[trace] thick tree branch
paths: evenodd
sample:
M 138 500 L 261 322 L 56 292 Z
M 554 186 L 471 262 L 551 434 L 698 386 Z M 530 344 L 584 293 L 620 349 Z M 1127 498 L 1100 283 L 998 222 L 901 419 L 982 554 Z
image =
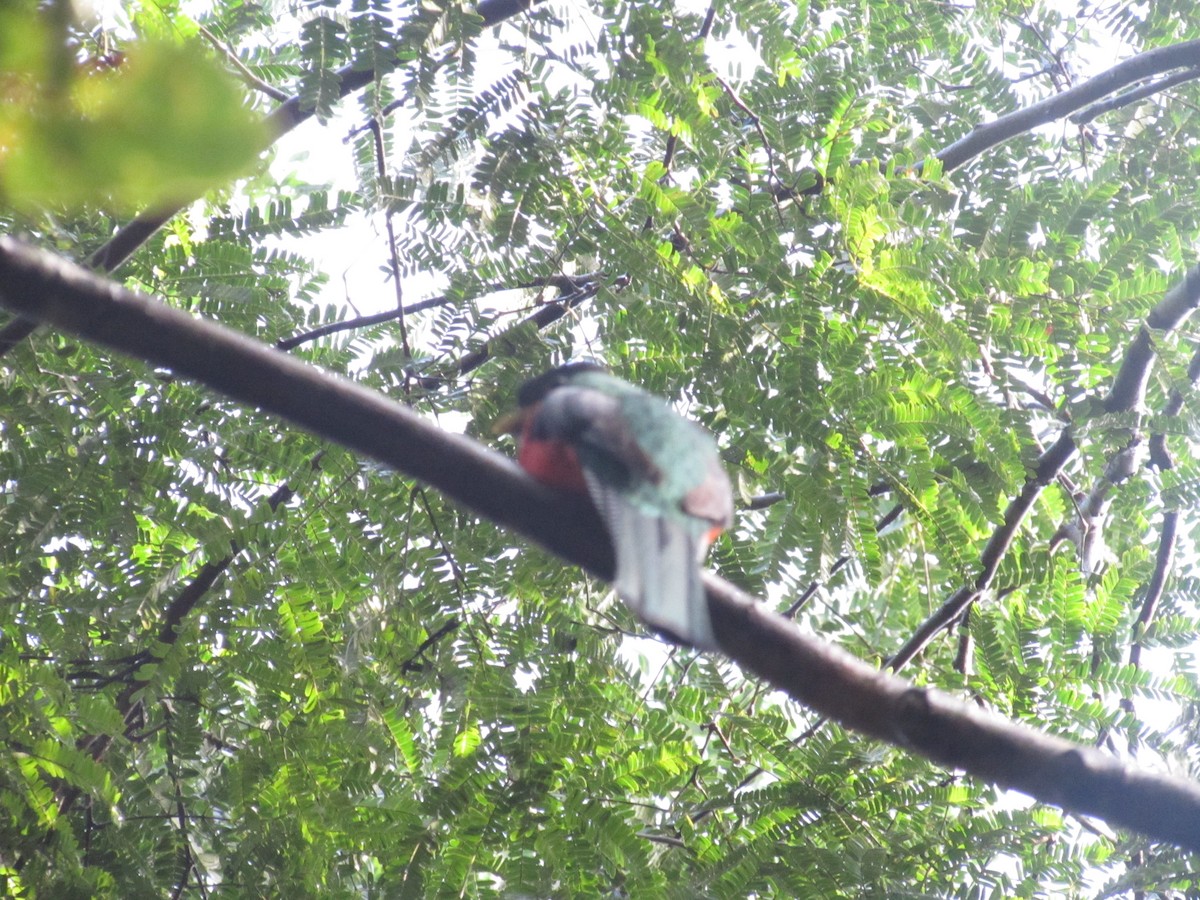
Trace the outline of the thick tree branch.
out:
M 1136 82 L 1179 68 L 1200 69 L 1200 39 L 1141 53 L 1074 87 L 1020 110 L 1001 116 L 993 121 L 978 125 L 967 135 L 935 154 L 947 173 L 987 150 L 1035 128 L 1064 117 Z
M 944 173 L 956 169 L 990 149 L 1036 128 L 1083 110 L 1079 115 L 1080 123 L 1089 121 L 1112 108 L 1141 99 L 1132 95 L 1143 91 L 1145 96 L 1200 76 L 1200 39 L 1143 52 L 1068 90 L 975 127 L 969 134 L 932 155 L 942 163 Z M 774 192 L 776 200 L 818 194 L 824 191 L 827 179 L 823 174 L 809 172 L 814 182 L 803 187 L 781 187 Z M 1108 100 L 1109 95 L 1133 84 L 1177 69 L 1186 70 Z M 875 164 L 886 170 L 887 161 L 854 159 L 851 164 Z M 919 172 L 925 163 L 919 162 L 912 168 Z
M 915 688 L 903 680 L 875 670 L 841 650 L 812 639 L 712 574 L 705 576 L 715 628 L 725 650 L 742 665 L 810 707 L 849 728 L 918 753 L 948 767 L 960 768 L 986 781 L 1027 793 L 1039 800 L 1194 849 L 1200 846 L 1200 785 L 1129 768 L 1105 753 L 1022 727 L 933 690 Z
M 1129 346 L 1109 393 L 1103 402 L 1107 412 L 1138 411 L 1141 407 L 1149 380 L 1155 354 L 1152 332 L 1169 333 L 1177 329 L 1200 305 L 1200 265 L 1189 270 L 1180 282 L 1170 289 L 1148 315 L 1145 323 Z
M 300 361 L 222 327 L 165 306 L 94 275 L 77 266 L 8 238 L 0 238 L 0 302 L 11 310 L 76 333 L 130 355 L 200 381 L 236 399 L 270 411 L 360 453 L 385 462 L 436 487 L 451 498 L 521 532 L 548 547 L 575 547 L 574 561 L 603 578 L 612 572 L 611 550 L 592 539 L 602 528 L 591 505 L 534 483 L 516 464 L 463 436 L 446 433 L 387 398 L 321 372 Z
M 236 333 L 121 288 L 53 256 L 6 238 L 0 240 L 0 303 L 22 315 L 42 321 L 191 378 L 421 479 L 483 516 L 511 528 L 600 577 L 612 575 L 612 557 L 598 516 L 586 502 L 548 489 L 529 478 L 515 464 L 460 435 L 443 432 L 403 406 L 349 382 L 327 375 Z M 801 632 L 794 625 L 715 576 L 705 574 L 710 608 L 721 645 L 734 660 L 801 702 L 855 730 L 1053 804 L 1200 851 L 1200 784 L 1129 768 L 1099 751 L 1023 728 L 934 691 L 915 688 Z M 1057 459 L 1044 457 L 1034 477 L 1049 481 Z M 1064 437 L 1056 447 L 1074 449 Z

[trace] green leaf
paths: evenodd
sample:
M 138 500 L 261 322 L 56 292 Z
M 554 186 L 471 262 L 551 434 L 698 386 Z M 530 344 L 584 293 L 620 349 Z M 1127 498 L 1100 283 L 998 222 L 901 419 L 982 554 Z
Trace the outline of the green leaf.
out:
M 2 67 L 25 61 L 26 66 L 15 76 L 28 94 L 24 103 L 7 105 L 0 113 L 0 133 L 7 148 L 0 150 L 0 194 L 10 203 L 25 208 L 107 203 L 126 209 L 191 197 L 249 172 L 267 137 L 266 127 L 247 104 L 244 92 L 205 52 L 192 45 L 180 46 L 163 42 L 144 42 L 128 47 L 120 63 L 109 72 L 74 73 L 67 89 L 55 92 L 46 81 L 49 72 L 28 67 L 29 59 L 0 60 Z

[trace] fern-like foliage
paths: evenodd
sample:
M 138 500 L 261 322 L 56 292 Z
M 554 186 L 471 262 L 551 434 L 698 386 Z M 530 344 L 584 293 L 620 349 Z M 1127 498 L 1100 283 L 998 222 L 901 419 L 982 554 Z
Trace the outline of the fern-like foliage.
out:
M 296 356 L 376 388 L 445 426 L 511 451 L 492 431 L 526 377 L 567 358 L 597 357 L 713 430 L 738 493 L 738 519 L 708 559 L 720 574 L 854 655 L 883 665 L 953 596 L 972 599 L 901 673 L 1019 722 L 1196 778 L 1200 583 L 1191 574 L 1198 524 L 1194 326 L 1146 331 L 1153 362 L 1134 408 L 1104 405 L 1142 323 L 1197 262 L 1196 146 L 1200 125 L 1191 81 L 1076 126 L 1064 118 L 1023 133 L 945 172 L 935 155 L 979 126 L 1061 92 L 1123 57 L 1198 37 L 1192 3 L 1083 4 L 1075 16 L 1044 5 L 736 0 L 708 11 L 671 3 L 536 4 L 489 28 L 469 5 L 349 0 L 299 8 L 218 1 L 203 17 L 210 53 L 255 90 L 244 102 L 270 113 L 268 82 L 316 115 L 278 145 L 272 162 L 171 220 L 116 273 L 130 286 L 268 344 L 302 334 Z M 0 372 L 0 881 L 13 896 L 285 895 L 289 896 L 1076 897 L 1197 893 L 1194 857 L 1021 798 L 820 721 L 727 662 L 653 639 L 608 590 L 422 486 L 160 370 L 47 329 L 9 351 Z M 35 69 L 0 11 L 0 61 L 18 94 L 140 35 L 189 43 L 196 27 L 182 12 L 133 5 L 119 23 L 31 31 L 61 65 Z M 117 210 L 10 204 L 0 152 L 0 224 L 82 261 L 125 221 Z M 1069 428 L 1077 453 L 1039 482 L 1041 454 Z M 121 73 L 86 72 L 55 102 L 97 96 Z M 300 154 L 330 160 L 328 173 L 286 174 Z M 352 99 L 341 98 L 347 71 L 365 83 Z M 0 110 L 0 146 L 17 116 Z M 1037 493 L 1016 522 L 1013 499 Z

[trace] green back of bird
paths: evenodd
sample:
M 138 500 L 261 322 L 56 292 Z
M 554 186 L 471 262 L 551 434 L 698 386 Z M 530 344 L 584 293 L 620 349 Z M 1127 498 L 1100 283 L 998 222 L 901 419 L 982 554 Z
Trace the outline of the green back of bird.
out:
M 585 436 L 578 448 L 580 461 L 604 481 L 621 486 L 622 492 L 637 506 L 660 515 L 691 519 L 681 508 L 685 496 L 708 478 L 710 470 L 709 460 L 717 454 L 715 441 L 703 428 L 679 415 L 663 400 L 604 372 L 584 371 L 572 378 L 571 385 L 598 391 L 617 400 L 622 416 L 648 466 L 633 459 L 621 459 L 608 447 L 589 442 Z

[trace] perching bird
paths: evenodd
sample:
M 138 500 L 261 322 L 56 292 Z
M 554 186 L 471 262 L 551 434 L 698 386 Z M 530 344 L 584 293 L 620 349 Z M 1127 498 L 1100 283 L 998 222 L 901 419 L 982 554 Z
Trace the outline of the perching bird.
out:
M 538 480 L 559 488 L 588 493 L 607 525 L 616 553 L 616 592 L 647 625 L 703 649 L 718 649 L 698 566 L 711 542 L 732 520 L 732 492 L 711 435 L 670 408 L 663 400 L 613 376 L 596 363 L 580 362 L 561 366 L 527 382 L 518 393 L 520 409 L 499 427 L 519 434 L 519 464 Z

